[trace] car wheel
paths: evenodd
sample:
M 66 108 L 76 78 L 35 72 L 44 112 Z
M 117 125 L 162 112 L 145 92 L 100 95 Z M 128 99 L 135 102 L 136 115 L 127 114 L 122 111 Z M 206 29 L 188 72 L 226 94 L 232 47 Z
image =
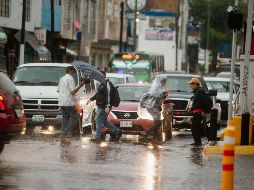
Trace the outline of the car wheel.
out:
M 34 126 L 32 125 L 28 125 L 27 123 L 25 133 L 27 135 L 32 135 L 34 130 Z
M 0 153 L 3 151 L 4 147 L 4 139 L 2 138 L 0 138 Z

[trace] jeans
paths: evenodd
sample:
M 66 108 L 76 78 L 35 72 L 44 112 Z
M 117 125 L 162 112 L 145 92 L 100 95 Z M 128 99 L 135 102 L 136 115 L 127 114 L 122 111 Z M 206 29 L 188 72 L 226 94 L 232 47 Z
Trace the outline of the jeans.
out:
M 63 106 L 61 107 L 62 113 L 62 125 L 61 129 L 62 133 L 67 134 L 72 132 L 73 128 L 77 126 L 79 122 L 78 114 L 75 106 Z
M 96 139 L 101 140 L 102 128 L 105 126 L 107 126 L 111 132 L 111 133 L 116 134 L 118 134 L 119 130 L 119 129 L 115 127 L 112 123 L 107 120 L 107 116 L 108 116 L 106 113 L 104 108 L 97 107 L 99 108 L 97 108 L 96 119 Z

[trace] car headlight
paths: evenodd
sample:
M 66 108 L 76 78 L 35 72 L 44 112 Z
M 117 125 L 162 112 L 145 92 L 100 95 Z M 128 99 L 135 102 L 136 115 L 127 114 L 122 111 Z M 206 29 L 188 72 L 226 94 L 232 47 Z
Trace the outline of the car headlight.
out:
M 142 119 L 153 120 L 153 119 L 152 115 L 148 112 L 146 108 L 141 108 L 139 105 L 138 112 L 139 119 Z

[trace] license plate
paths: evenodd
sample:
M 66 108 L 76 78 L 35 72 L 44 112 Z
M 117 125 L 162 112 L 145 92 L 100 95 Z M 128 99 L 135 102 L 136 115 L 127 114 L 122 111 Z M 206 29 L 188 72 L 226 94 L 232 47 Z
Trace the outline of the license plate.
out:
M 33 115 L 32 120 L 34 122 L 44 122 L 44 116 L 42 115 Z
M 17 117 L 20 117 L 18 118 L 22 117 L 23 114 L 22 109 L 15 109 L 15 114 L 16 112 Z
M 120 121 L 120 127 L 124 127 L 122 128 L 127 127 L 132 127 L 132 121 Z

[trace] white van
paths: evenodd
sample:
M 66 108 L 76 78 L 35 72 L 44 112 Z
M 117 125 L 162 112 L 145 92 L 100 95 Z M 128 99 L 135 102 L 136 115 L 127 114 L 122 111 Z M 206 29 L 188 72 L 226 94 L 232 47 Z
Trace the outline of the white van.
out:
M 65 63 L 27 63 L 29 64 L 24 64 L 18 67 L 14 76 L 13 80 L 22 97 L 24 106 L 25 113 L 27 120 L 27 130 L 29 131 L 33 130 L 33 127 L 38 125 L 41 126 L 52 126 L 60 129 L 62 120 L 60 107 L 58 105 L 58 94 L 57 89 L 59 80 L 66 72 L 66 67 L 72 65 Z M 94 104 L 85 105 L 86 101 L 91 97 L 95 90 L 94 83 L 91 79 L 91 83 L 83 86 L 77 94 L 77 105 L 80 109 L 80 129 L 87 126 L 91 125 L 91 121 Z M 78 72 L 73 76 L 77 86 L 80 82 L 84 77 L 81 72 L 77 71 Z

